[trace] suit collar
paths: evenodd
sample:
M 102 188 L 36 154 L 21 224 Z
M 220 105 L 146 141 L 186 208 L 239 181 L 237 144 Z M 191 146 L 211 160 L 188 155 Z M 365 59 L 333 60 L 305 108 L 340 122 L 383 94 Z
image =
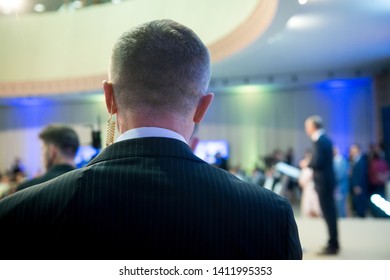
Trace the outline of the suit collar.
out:
M 189 146 L 185 143 L 176 139 L 157 137 L 148 137 L 146 138 L 140 138 L 120 141 L 115 143 L 104 149 L 86 166 L 89 166 L 103 161 L 133 157 L 170 157 L 183 158 L 195 161 L 203 162 L 201 159 L 194 155 Z
M 325 133 L 324 129 L 320 129 L 316 131 L 312 134 L 311 138 L 313 142 L 317 142 L 320 137 L 325 134 Z
M 76 168 L 71 165 L 64 163 L 66 164 L 59 164 L 55 165 L 48 170 L 47 172 L 66 172 L 71 171 Z

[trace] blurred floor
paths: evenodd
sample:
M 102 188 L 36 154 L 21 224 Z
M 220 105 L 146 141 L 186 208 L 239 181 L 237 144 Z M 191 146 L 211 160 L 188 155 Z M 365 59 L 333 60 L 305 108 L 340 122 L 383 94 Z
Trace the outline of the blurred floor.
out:
M 383 219 L 367 218 L 363 219 L 353 218 L 340 219 L 338 224 L 339 226 L 339 234 L 341 249 L 338 255 L 332 256 L 318 256 L 317 252 L 321 250 L 325 245 L 327 240 L 327 231 L 325 223 L 322 218 L 303 218 L 298 215 L 296 219 L 298 226 L 302 247 L 303 245 L 303 260 L 310 260 L 328 259 L 333 260 L 390 260 L 390 219 Z

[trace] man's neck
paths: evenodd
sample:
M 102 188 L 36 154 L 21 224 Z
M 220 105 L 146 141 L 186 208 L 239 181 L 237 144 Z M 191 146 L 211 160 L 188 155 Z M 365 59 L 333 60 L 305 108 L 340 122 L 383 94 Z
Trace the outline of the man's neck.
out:
M 320 129 L 316 130 L 311 136 L 311 138 L 314 142 L 318 141 L 318 139 L 326 132 L 322 129 Z
M 165 116 L 160 118 L 147 116 L 143 115 L 139 115 L 135 116 L 127 116 L 125 118 L 118 116 L 117 120 L 119 133 L 122 134 L 127 131 L 138 128 L 145 127 L 154 127 L 161 128 L 173 131 L 183 136 L 187 143 L 188 143 L 191 136 L 194 128 L 194 124 L 192 124 L 192 128 L 188 121 L 181 119 L 176 116 Z
M 59 158 L 61 159 L 56 159 L 48 168 L 47 166 L 47 170 L 49 170 L 56 166 L 61 165 L 69 165 L 73 167 L 77 166 L 76 165 L 74 161 L 74 159 L 66 158 Z

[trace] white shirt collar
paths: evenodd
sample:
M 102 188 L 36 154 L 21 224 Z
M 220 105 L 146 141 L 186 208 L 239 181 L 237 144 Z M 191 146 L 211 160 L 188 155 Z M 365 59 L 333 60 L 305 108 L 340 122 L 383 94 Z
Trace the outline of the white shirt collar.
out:
M 118 142 L 126 140 L 133 139 L 151 137 L 159 137 L 176 139 L 181 141 L 187 144 L 187 143 L 184 137 L 176 132 L 167 129 L 155 127 L 141 127 L 139 128 L 131 129 L 125 132 L 118 137 L 115 142 Z
M 355 156 L 353 159 L 354 163 L 357 163 L 360 159 L 362 156 L 362 154 L 360 153 L 356 155 Z
M 319 141 L 318 140 L 320 137 L 321 136 L 325 133 L 325 130 L 324 129 L 320 129 L 316 131 L 312 134 L 311 138 L 313 142 Z

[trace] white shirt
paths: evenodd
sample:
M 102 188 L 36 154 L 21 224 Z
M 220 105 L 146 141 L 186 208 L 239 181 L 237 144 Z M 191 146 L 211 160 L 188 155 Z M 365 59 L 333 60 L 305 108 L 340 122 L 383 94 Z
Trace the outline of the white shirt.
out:
M 313 142 L 319 141 L 318 140 L 320 137 L 321 136 L 324 134 L 325 134 L 325 130 L 324 129 L 320 129 L 316 131 L 312 134 L 311 138 Z
M 125 132 L 118 137 L 115 142 L 118 142 L 126 140 L 133 139 L 151 137 L 159 137 L 176 139 L 181 141 L 187 144 L 187 143 L 184 137 L 176 132 L 175 132 L 171 130 L 162 128 L 154 127 L 141 127 L 139 128 L 131 129 Z
M 353 157 L 353 163 L 355 164 L 359 161 L 362 156 L 362 154 L 360 153 L 356 155 Z

